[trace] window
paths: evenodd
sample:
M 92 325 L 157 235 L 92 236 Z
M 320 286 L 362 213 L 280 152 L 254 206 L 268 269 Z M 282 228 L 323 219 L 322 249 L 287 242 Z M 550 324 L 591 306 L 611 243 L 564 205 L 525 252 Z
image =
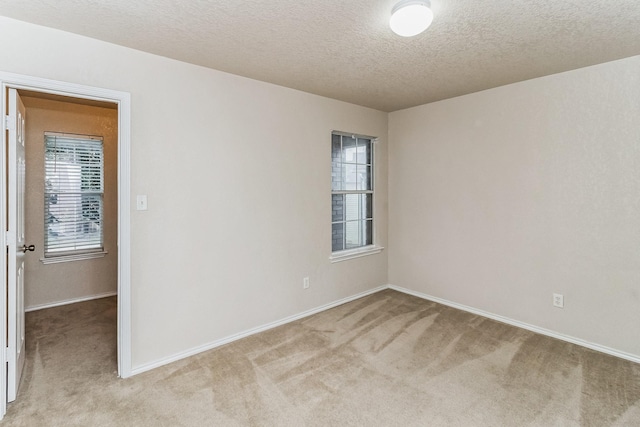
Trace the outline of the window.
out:
M 373 155 L 373 144 L 374 138 L 371 137 L 332 132 L 332 192 L 331 196 L 332 214 L 332 252 L 348 251 L 373 245 Z
M 44 250 L 45 258 L 103 251 L 103 220 L 104 174 L 103 141 L 102 137 L 63 134 L 47 132 L 45 136 L 45 160 L 44 221 L 45 227 Z

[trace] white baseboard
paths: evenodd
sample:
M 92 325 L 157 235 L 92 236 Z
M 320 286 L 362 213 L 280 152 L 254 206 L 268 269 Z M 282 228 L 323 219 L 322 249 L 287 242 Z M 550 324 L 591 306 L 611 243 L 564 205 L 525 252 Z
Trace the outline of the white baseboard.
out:
M 555 338 L 640 364 L 640 356 L 631 354 L 562 334 L 512 319 L 460 304 L 404 288 L 392 285 L 385 285 L 330 303 L 263 325 L 199 346 L 190 349 L 155 361 L 138 366 L 132 369 L 131 374 L 136 375 L 156 368 L 241 339 L 312 315 L 386 289 L 390 289 L 448 306 L 464 311 L 537 333 Z
M 352 301 L 388 288 L 387 286 L 382 286 L 317 307 L 279 320 L 238 333 L 182 352 L 174 354 L 174 355 L 141 365 L 132 369 L 132 375 L 136 375 L 156 368 L 215 348 L 241 339 L 306 317 Z
M 92 300 L 99 299 L 107 297 L 116 296 L 118 292 L 108 292 L 99 294 L 77 298 L 71 299 L 50 303 L 34 305 L 29 307 L 25 308 L 25 312 L 30 312 L 54 307 Z
M 386 287 L 397 291 L 458 309 L 467 312 L 485 317 L 494 320 L 527 330 L 574 344 L 617 357 L 637 363 L 640 363 L 640 356 L 628 353 L 570 336 L 505 317 L 471 307 L 446 300 L 426 294 L 408 289 L 392 285 Z

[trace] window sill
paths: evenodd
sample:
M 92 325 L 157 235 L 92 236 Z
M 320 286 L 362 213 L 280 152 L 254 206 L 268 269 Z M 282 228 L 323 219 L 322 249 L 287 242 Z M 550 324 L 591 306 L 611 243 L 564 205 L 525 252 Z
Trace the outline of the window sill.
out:
M 45 258 L 40 258 L 40 261 L 44 264 L 52 264 L 59 263 L 76 261 L 85 260 L 91 259 L 102 258 L 109 253 L 106 251 L 102 251 L 98 252 L 93 252 L 77 254 L 56 256 Z
M 336 252 L 332 253 L 329 258 L 332 263 L 334 263 L 365 256 L 376 254 L 381 252 L 384 248 L 384 247 L 373 245 L 368 246 Z

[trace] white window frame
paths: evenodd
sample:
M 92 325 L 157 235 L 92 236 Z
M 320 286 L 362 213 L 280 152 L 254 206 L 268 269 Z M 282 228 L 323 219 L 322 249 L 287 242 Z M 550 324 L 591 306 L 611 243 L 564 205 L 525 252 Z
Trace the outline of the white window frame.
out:
M 333 190 L 333 177 L 331 177 L 331 198 L 333 204 L 333 196 L 336 194 L 371 194 L 372 198 L 371 230 L 372 236 L 372 243 L 368 245 L 350 249 L 343 249 L 336 251 L 332 251 L 329 260 L 333 263 L 375 254 L 380 253 L 384 248 L 376 244 L 377 238 L 377 219 L 375 206 L 376 200 L 376 182 L 376 148 L 378 138 L 376 137 L 339 131 L 331 131 L 331 154 L 333 151 L 333 137 L 334 135 L 366 139 L 370 140 L 371 146 L 371 160 L 370 164 L 371 168 L 371 190 Z M 331 227 L 333 230 L 333 211 L 331 221 Z M 333 158 L 331 158 L 331 167 L 333 167 Z
M 47 146 L 48 139 L 52 137 L 57 137 L 67 140 L 77 140 L 79 145 L 84 141 L 101 142 L 100 191 L 95 193 L 100 199 L 100 237 L 99 246 L 61 250 L 49 250 L 48 245 L 49 222 L 47 219 L 47 203 L 45 200 L 44 223 L 45 242 L 44 253 L 44 257 L 40 259 L 42 263 L 48 264 L 75 261 L 103 257 L 108 253 L 104 249 L 104 178 L 105 174 L 104 159 L 105 152 L 103 138 L 99 136 L 87 135 L 70 134 L 55 132 L 45 132 L 45 157 L 48 149 Z M 51 196 L 47 192 L 45 186 L 45 198 Z M 45 171 L 48 166 L 47 160 L 45 158 Z M 57 191 L 53 194 L 64 194 L 64 192 Z M 80 189 L 77 194 L 81 194 Z

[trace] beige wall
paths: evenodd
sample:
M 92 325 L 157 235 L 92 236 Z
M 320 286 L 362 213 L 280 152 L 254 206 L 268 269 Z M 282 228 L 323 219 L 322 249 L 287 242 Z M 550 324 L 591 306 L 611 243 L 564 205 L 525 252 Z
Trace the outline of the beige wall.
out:
M 389 114 L 179 62 L 63 32 L 0 17 L 0 70 L 130 92 L 132 97 L 132 208 L 137 194 L 148 194 L 149 211 L 132 211 L 132 275 L 133 369 L 248 329 L 365 291 L 389 282 L 638 355 L 640 347 L 632 326 L 640 323 L 640 267 L 636 254 L 640 244 L 639 197 L 640 61 L 638 57 L 521 83 Z M 387 248 L 382 254 L 330 264 L 330 133 L 333 129 L 378 136 L 376 207 L 379 243 Z M 390 239 L 387 243 L 387 119 L 390 126 Z M 567 307 L 561 310 L 551 307 L 551 292 L 564 293 Z M 311 289 L 302 290 L 302 277 L 311 277 Z
M 37 98 L 22 96 L 26 109 L 26 160 L 27 164 L 26 181 L 26 234 L 29 244 L 35 244 L 37 250 L 26 258 L 25 305 L 27 309 L 59 302 L 105 294 L 117 291 L 117 127 L 117 110 Z M 105 189 L 104 202 L 104 247 L 108 254 L 103 258 L 45 265 L 40 260 L 44 255 L 44 135 L 46 131 L 102 136 L 104 140 Z
M 389 122 L 390 156 L 389 282 L 417 291 L 639 356 L 640 346 L 637 327 L 640 323 L 640 86 L 640 56 L 532 80 L 392 113 Z M 565 295 L 565 309 L 552 307 L 553 292 Z
M 0 17 L 0 37 L 4 43 L 0 55 L 0 70 L 129 92 L 132 100 L 131 170 L 132 209 L 136 194 L 148 194 L 148 211 L 132 211 L 132 348 L 134 369 L 248 329 L 344 298 L 387 283 L 387 252 L 334 264 L 330 264 L 330 136 L 333 129 L 381 137 L 377 150 L 377 183 L 387 182 L 387 115 L 381 112 L 168 59 L 62 32 Z M 380 244 L 387 246 L 387 187 L 378 184 L 375 210 Z M 311 289 L 302 290 L 302 277 L 310 276 Z

